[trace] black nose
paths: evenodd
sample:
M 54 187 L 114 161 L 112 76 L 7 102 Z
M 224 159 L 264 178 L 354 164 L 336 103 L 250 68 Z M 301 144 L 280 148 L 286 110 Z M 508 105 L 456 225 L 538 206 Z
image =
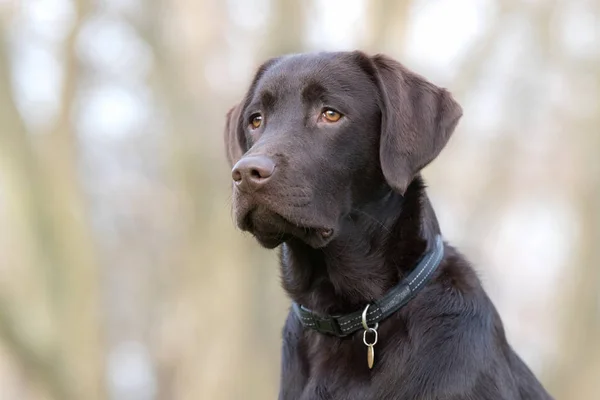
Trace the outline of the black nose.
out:
M 275 169 L 275 162 L 266 156 L 249 156 L 241 159 L 236 163 L 232 170 L 232 177 L 236 184 L 242 189 L 255 190 L 265 185 L 270 179 Z

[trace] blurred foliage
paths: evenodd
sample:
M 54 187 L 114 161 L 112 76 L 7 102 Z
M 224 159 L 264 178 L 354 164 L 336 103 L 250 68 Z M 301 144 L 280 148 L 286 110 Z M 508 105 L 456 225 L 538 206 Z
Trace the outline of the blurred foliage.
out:
M 17 0 L 0 2 L 0 326 L 0 399 L 274 399 L 278 390 L 280 331 L 289 304 L 279 287 L 276 253 L 260 249 L 253 239 L 236 231 L 230 213 L 229 174 L 221 144 L 225 113 L 242 96 L 256 67 L 266 58 L 288 52 L 360 48 L 369 52 L 386 52 L 456 94 L 466 113 L 447 149 L 425 173 L 445 236 L 473 260 L 489 293 L 503 317 L 510 341 L 558 399 L 593 399 L 600 389 L 600 161 L 600 3 L 590 0 L 471 0 L 460 3 L 415 1 L 169 0 Z

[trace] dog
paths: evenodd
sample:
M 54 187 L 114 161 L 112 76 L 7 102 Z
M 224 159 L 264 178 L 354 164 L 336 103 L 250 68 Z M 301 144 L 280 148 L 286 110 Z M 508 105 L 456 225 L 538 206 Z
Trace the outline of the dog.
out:
M 358 51 L 296 54 L 273 58 L 260 66 L 243 100 L 227 113 L 225 128 L 226 155 L 232 169 L 233 212 L 238 228 L 251 233 L 264 248 L 280 248 L 282 286 L 293 302 L 284 327 L 279 399 L 334 399 L 525 400 L 552 399 L 534 375 L 508 344 L 501 320 L 470 264 L 456 249 L 444 242 L 420 172 L 442 151 L 462 116 L 462 108 L 449 93 L 385 55 L 370 55 Z

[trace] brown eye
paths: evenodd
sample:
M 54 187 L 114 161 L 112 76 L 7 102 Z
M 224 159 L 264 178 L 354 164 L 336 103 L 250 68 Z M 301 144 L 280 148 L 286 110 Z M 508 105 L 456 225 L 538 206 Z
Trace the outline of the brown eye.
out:
M 332 109 L 327 108 L 325 108 L 321 115 L 329 122 L 335 122 L 339 121 L 342 116 L 342 114 Z
M 253 129 L 257 129 L 262 125 L 263 117 L 259 114 L 255 114 L 250 117 L 250 124 L 252 128 Z

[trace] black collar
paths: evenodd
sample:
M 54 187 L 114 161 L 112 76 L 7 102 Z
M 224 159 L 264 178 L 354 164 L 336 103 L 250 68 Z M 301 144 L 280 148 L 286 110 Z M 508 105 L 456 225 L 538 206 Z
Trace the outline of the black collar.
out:
M 424 287 L 439 265 L 443 257 L 444 247 L 442 238 L 438 235 L 435 240 L 434 248 L 421 259 L 413 271 L 397 285 L 388 291 L 381 299 L 369 304 L 366 319 L 368 325 L 376 324 L 388 317 L 406 304 L 418 291 Z M 292 306 L 295 313 L 305 327 L 310 328 L 322 333 L 334 335 L 340 337 L 348 336 L 358 330 L 363 329 L 362 318 L 363 310 L 340 316 L 322 316 L 294 302 Z

